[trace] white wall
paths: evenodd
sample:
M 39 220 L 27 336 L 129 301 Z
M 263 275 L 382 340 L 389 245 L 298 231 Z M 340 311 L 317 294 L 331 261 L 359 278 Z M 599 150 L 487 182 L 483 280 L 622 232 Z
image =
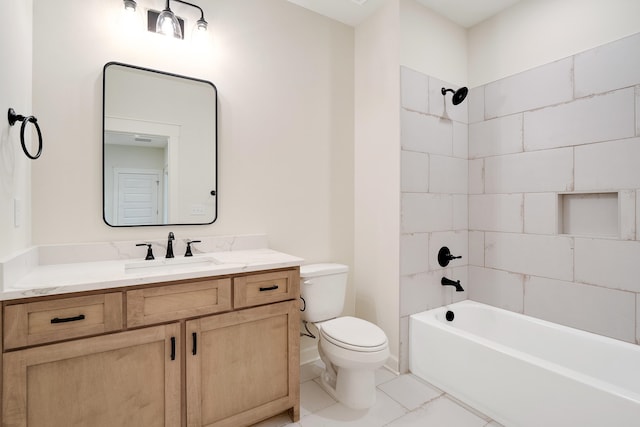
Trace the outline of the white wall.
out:
M 355 314 L 380 326 L 388 336 L 391 352 L 390 367 L 397 370 L 399 351 L 399 318 L 398 311 L 399 289 L 399 243 L 400 133 L 398 108 L 399 104 L 399 0 L 389 1 L 370 18 L 356 28 L 355 41 L 355 204 L 354 242 L 355 264 L 354 278 L 357 290 Z
M 19 1 L 7 0 L 0 0 L 0 8 L 3 12 L 3 23 L 0 27 L 0 90 L 0 234 L 2 240 L 0 246 L 0 259 L 29 246 L 31 237 L 31 195 L 30 172 L 32 163 L 23 152 L 20 143 L 20 132 L 21 122 L 17 122 L 12 128 L 9 124 L 6 115 L 9 108 L 14 108 L 17 114 L 32 115 L 41 118 L 40 112 L 32 108 L 31 64 L 32 60 L 32 0 Z M 27 146 L 34 155 L 38 149 L 31 145 L 32 125 L 29 123 L 25 136 Z M 19 207 L 18 218 L 20 225 L 16 227 L 14 220 L 14 200 L 18 200 Z M 50 146 L 46 145 L 45 151 L 51 150 Z
M 34 10 L 34 99 L 48 143 L 42 158 L 33 169 L 34 216 L 33 239 L 35 244 L 158 238 L 172 229 L 178 238 L 245 233 L 268 233 L 271 247 L 316 261 L 352 262 L 352 220 L 353 58 L 353 29 L 281 0 L 199 1 L 209 22 L 211 40 L 203 45 L 167 39 L 145 31 L 134 33 L 125 31 L 121 21 L 122 1 L 85 0 L 37 1 Z M 219 92 L 219 220 L 211 226 L 112 229 L 102 222 L 102 161 L 101 156 L 102 66 L 113 60 L 213 81 Z M 200 18 L 193 9 L 175 4 L 175 11 L 189 19 Z M 138 7 L 163 8 L 162 0 L 142 0 Z
M 555 61 L 640 31 L 640 2 L 635 0 L 524 0 L 499 14 L 471 28 L 468 35 L 469 69 L 469 87 L 475 87 L 544 64 Z
M 400 11 L 400 64 L 430 76 L 462 86 L 467 84 L 468 79 L 467 30 L 430 10 L 415 0 L 402 0 Z

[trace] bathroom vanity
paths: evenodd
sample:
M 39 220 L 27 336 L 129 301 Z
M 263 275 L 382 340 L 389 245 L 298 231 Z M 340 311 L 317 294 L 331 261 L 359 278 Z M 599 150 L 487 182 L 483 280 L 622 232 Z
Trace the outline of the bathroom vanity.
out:
M 103 273 L 102 279 L 89 284 L 76 281 L 74 286 L 94 288 L 80 291 L 66 288 L 59 283 L 53 287 L 3 293 L 2 426 L 46 426 L 247 426 L 288 410 L 293 421 L 299 420 L 299 266 L 303 260 L 266 249 L 257 251 L 219 252 L 210 257 L 199 253 L 191 263 L 169 265 L 159 262 L 148 271 L 127 272 L 128 261 L 102 262 L 105 271 L 119 263 L 122 273 Z M 41 274 L 46 275 L 46 265 L 22 281 L 29 282 Z M 65 274 L 59 273 L 50 280 L 60 282 Z M 216 259 L 216 263 L 197 263 L 204 259 Z

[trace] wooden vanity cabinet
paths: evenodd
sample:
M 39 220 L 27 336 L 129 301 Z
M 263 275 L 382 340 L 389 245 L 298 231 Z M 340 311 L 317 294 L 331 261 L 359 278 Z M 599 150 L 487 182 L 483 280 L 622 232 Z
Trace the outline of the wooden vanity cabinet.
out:
M 294 422 L 299 419 L 299 275 L 297 267 L 288 269 L 126 288 L 87 295 L 82 294 L 4 303 L 3 308 L 2 427 L 112 427 L 247 426 L 288 410 Z

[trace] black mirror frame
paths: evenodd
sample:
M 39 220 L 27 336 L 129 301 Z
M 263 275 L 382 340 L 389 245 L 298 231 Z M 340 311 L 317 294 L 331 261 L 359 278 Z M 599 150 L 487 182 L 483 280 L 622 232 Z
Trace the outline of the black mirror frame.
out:
M 219 107 L 218 102 L 217 87 L 210 81 L 152 69 L 114 61 L 110 61 L 103 66 L 102 99 L 102 198 L 102 214 L 104 223 L 109 226 L 114 228 L 129 227 L 153 227 L 180 226 L 209 225 L 214 223 L 218 217 L 218 116 L 218 111 Z M 215 157 L 214 186 L 210 193 L 214 198 L 214 216 L 212 221 L 203 223 L 183 223 L 149 224 L 115 225 L 109 223 L 105 216 L 105 211 L 106 207 L 105 198 L 106 185 L 105 178 L 105 121 L 106 79 L 106 71 L 108 67 L 113 65 L 122 66 L 138 70 L 156 73 L 167 76 L 190 80 L 207 84 L 213 87 L 215 95 L 214 137 L 215 139 L 214 153 Z

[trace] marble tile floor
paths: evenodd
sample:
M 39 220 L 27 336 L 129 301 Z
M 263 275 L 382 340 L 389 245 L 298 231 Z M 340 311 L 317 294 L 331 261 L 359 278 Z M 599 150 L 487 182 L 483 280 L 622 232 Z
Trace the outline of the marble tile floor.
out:
M 367 410 L 353 410 L 337 402 L 319 386 L 319 375 L 322 369 L 322 362 L 318 361 L 301 367 L 301 417 L 297 423 L 291 423 L 290 418 L 284 413 L 254 425 L 254 427 L 332 427 L 336 426 L 367 427 L 501 427 L 501 425 L 422 380 L 412 374 L 405 374 L 398 376 L 383 368 L 376 372 L 377 397 L 375 406 Z

